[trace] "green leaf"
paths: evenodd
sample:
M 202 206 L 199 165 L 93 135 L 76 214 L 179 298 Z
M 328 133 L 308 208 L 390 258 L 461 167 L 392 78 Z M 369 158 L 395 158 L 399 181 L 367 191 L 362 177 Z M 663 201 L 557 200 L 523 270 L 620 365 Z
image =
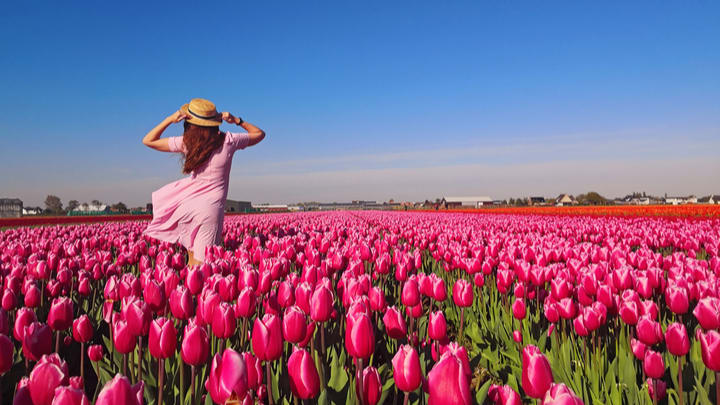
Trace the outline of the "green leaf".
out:
M 489 389 L 492 383 L 492 380 L 488 380 L 478 389 L 475 395 L 476 400 L 477 404 L 481 404 L 480 405 L 484 404 L 488 394 Z

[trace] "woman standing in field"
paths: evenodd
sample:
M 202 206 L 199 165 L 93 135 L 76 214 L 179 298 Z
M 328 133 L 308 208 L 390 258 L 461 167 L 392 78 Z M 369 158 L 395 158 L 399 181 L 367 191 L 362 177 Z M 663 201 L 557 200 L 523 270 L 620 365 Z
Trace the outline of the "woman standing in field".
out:
M 225 203 L 228 190 L 229 177 L 233 155 L 236 150 L 255 145 L 264 139 L 265 133 L 260 129 L 227 112 L 218 113 L 214 104 L 208 100 L 196 98 L 165 119 L 144 136 L 143 144 L 158 151 L 181 153 L 183 157 L 183 172 L 189 176 L 168 184 L 152 193 L 153 219 L 145 231 L 145 235 L 171 243 L 180 242 L 189 252 L 188 266 L 204 262 L 206 247 L 221 243 Z M 170 125 L 184 120 L 184 136 L 159 139 L 163 131 Z M 219 127 L 223 121 L 241 126 L 247 133 L 220 132 Z

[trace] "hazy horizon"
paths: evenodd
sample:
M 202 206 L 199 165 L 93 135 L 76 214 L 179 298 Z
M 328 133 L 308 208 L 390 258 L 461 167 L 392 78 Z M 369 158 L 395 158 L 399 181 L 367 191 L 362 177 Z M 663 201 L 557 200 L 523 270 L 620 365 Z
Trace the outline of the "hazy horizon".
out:
M 26 206 L 42 206 L 48 193 L 63 200 L 123 202 L 129 207 L 146 205 L 155 189 L 181 177 L 179 156 L 151 150 L 140 143 L 146 132 L 192 97 L 204 97 L 266 130 L 267 138 L 257 146 L 235 153 L 228 199 L 291 204 L 302 201 L 399 200 L 420 201 L 450 195 L 488 195 L 496 199 L 534 195 L 552 196 L 596 191 L 607 197 L 620 197 L 635 191 L 658 195 L 720 194 L 720 24 L 720 4 L 660 4 L 653 2 L 606 4 L 564 2 L 549 4 L 374 2 L 359 4 L 263 4 L 223 6 L 213 29 L 199 29 L 194 8 L 150 4 L 7 4 L 0 19 L 0 49 L 7 57 L 0 66 L 1 108 L 4 113 L 0 125 L 0 198 L 21 198 Z M 166 136 L 181 135 L 180 124 L 168 128 Z

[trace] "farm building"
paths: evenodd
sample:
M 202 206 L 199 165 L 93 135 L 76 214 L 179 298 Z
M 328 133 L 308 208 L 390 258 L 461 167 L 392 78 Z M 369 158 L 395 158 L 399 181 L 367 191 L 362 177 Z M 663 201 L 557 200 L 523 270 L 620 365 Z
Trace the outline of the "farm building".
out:
M 105 204 L 94 204 L 83 203 L 67 214 L 71 216 L 78 215 L 100 215 L 107 214 L 111 212 L 109 206 Z
M 230 213 L 245 213 L 252 212 L 253 208 L 251 202 L 247 201 L 226 200 L 225 212 Z
M 0 217 L 21 217 L 23 212 L 23 204 L 22 200 L 15 198 L 2 198 L 0 201 Z
M 23 207 L 22 212 L 23 215 L 37 215 L 42 214 L 43 210 L 39 207 Z
M 567 206 L 576 205 L 577 201 L 570 195 L 566 194 L 562 194 L 556 198 L 555 203 L 556 206 Z
M 687 197 L 681 196 L 665 197 L 664 201 L 666 205 L 667 204 L 674 205 L 693 204 L 698 203 L 698 198 L 692 195 Z
M 545 198 L 540 196 L 532 196 L 528 198 L 528 204 L 533 206 L 540 205 L 544 205 L 546 202 Z
M 469 196 L 467 197 L 443 197 L 443 198 L 440 204 L 449 209 L 456 208 L 476 208 L 481 207 L 487 205 L 492 205 L 493 201 L 491 197 L 487 196 Z
M 698 203 L 705 204 L 720 204 L 720 195 L 712 195 L 704 197 L 698 199 Z

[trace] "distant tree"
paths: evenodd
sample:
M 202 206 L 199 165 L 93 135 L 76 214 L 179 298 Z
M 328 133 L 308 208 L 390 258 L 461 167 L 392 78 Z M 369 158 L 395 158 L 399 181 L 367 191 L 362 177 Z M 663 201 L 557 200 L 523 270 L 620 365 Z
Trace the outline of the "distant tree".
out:
M 72 211 L 78 207 L 80 205 L 78 201 L 76 200 L 70 200 L 66 208 L 68 211 Z
M 122 202 L 119 202 L 111 206 L 111 208 L 115 211 L 122 212 L 127 212 L 128 210 L 127 206 Z
M 102 202 L 98 200 L 92 200 L 91 204 L 97 206 L 102 205 Z
M 515 205 L 515 200 L 514 198 L 510 198 L 508 202 L 508 205 Z
M 46 210 L 52 213 L 58 214 L 63 212 L 63 206 L 60 198 L 54 195 L 47 195 L 45 202 Z
M 606 199 L 598 193 L 593 191 L 591 191 L 584 195 L 583 196 L 584 200 L 583 200 L 585 204 L 594 205 L 604 205 L 607 203 L 607 199 Z

